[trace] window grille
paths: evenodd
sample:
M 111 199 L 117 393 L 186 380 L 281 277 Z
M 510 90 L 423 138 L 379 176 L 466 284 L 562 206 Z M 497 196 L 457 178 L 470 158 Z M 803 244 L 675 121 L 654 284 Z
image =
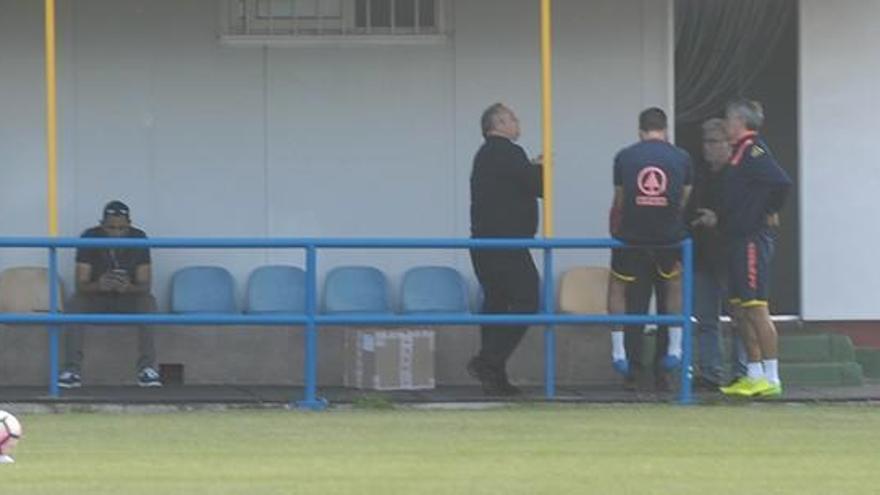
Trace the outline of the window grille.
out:
M 225 0 L 222 13 L 223 27 L 222 38 L 227 41 L 253 41 L 270 43 L 274 40 L 290 41 L 303 40 L 319 42 L 323 39 L 336 41 L 357 40 L 368 41 L 378 39 L 388 42 L 399 40 L 419 41 L 445 37 L 447 31 L 445 5 L 447 0 Z

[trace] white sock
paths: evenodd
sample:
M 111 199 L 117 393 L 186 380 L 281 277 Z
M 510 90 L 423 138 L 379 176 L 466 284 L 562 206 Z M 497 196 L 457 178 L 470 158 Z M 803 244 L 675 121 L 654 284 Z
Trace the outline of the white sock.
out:
M 775 385 L 780 384 L 780 380 L 778 370 L 778 359 L 768 359 L 763 361 L 763 364 L 767 380 L 771 383 Z
M 757 380 L 765 377 L 764 370 L 761 362 L 749 362 L 747 366 L 747 377 L 750 379 Z
M 624 331 L 612 331 L 611 335 L 612 337 L 612 357 L 613 361 L 625 360 L 627 359 L 624 341 Z
M 668 331 L 669 339 L 668 341 L 667 354 L 680 359 L 682 355 L 682 327 L 670 327 Z

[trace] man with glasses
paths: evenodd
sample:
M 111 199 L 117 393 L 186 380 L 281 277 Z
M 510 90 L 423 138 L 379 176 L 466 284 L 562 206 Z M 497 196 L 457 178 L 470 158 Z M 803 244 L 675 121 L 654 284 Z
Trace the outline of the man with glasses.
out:
M 722 338 L 719 321 L 726 278 L 726 264 L 724 240 L 717 226 L 717 215 L 721 209 L 723 176 L 732 153 L 724 119 L 714 118 L 706 121 L 702 127 L 702 143 L 703 165 L 696 168 L 694 191 L 689 205 L 695 256 L 694 289 L 694 312 L 698 321 L 696 328 L 699 361 L 695 387 L 702 390 L 715 391 L 724 383 L 722 357 Z M 738 335 L 733 335 L 731 358 L 732 365 L 731 376 L 735 379 L 746 375 L 746 359 L 744 345 Z
M 150 253 L 147 248 L 80 248 L 76 254 L 76 292 L 68 304 L 68 312 L 74 313 L 156 313 L 156 300 L 151 294 L 151 264 Z M 100 224 L 85 231 L 81 238 L 147 238 L 143 231 L 132 226 L 129 208 L 120 201 L 112 201 L 105 205 Z M 65 333 L 65 366 L 59 377 L 59 386 L 63 388 L 77 388 L 82 385 L 81 372 L 83 357 L 84 334 L 82 328 L 69 328 Z M 137 384 L 142 387 L 158 387 L 163 384 L 155 368 L 155 355 L 153 338 L 150 328 L 138 326 L 138 343 L 139 356 L 136 367 Z

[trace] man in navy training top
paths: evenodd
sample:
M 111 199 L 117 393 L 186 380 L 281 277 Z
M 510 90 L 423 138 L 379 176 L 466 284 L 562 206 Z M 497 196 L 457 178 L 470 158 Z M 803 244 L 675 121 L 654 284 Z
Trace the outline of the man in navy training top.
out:
M 76 251 L 76 291 L 66 310 L 71 313 L 155 313 L 156 301 L 150 292 L 151 284 L 151 261 L 149 249 L 144 248 L 81 248 Z M 100 225 L 86 230 L 81 237 L 86 238 L 145 238 L 147 234 L 131 225 L 129 207 L 119 201 L 111 201 L 104 208 Z M 65 365 L 57 383 L 63 388 L 77 388 L 82 385 L 81 372 L 84 336 L 82 328 L 71 328 L 65 332 Z M 139 356 L 136 367 L 136 377 L 138 385 L 144 387 L 157 387 L 163 385 L 154 366 L 155 356 L 153 337 L 150 329 L 140 325 L 138 329 L 138 344 Z
M 681 313 L 681 258 L 679 246 L 663 247 L 680 241 L 688 235 L 682 213 L 690 193 L 692 180 L 692 165 L 689 153 L 668 143 L 668 126 L 666 114 L 660 108 L 649 108 L 639 115 L 639 142 L 619 152 L 614 161 L 614 196 L 611 213 L 611 232 L 614 237 L 628 244 L 647 246 L 612 249 L 611 270 L 608 292 L 608 310 L 611 315 L 627 312 L 627 287 L 636 283 L 644 265 L 650 263 L 664 281 L 664 296 L 668 313 Z M 614 369 L 625 376 L 629 376 L 631 368 L 627 357 L 622 326 L 616 325 L 612 330 L 612 362 Z M 670 327 L 666 356 L 662 363 L 666 369 L 674 369 L 679 366 L 681 357 L 682 330 L 680 326 Z
M 471 190 L 471 202 L 470 209 L 472 238 L 534 238 L 538 223 L 538 200 L 542 195 L 542 169 L 538 159 L 530 161 L 523 149 L 515 143 L 520 134 L 519 122 L 512 110 L 498 102 L 485 110 L 481 119 L 481 128 L 485 140 L 475 156 L 470 180 Z M 474 270 L 484 293 L 483 313 L 536 313 L 539 302 L 539 279 L 536 267 L 528 248 L 513 249 L 471 249 L 470 254 Z M 522 392 L 509 382 L 506 370 L 506 363 L 529 328 L 523 325 L 482 325 L 481 330 L 481 347 L 479 353 L 467 365 L 468 374 L 480 381 L 486 395 L 514 396 Z
M 779 224 L 778 213 L 783 206 L 792 182 L 789 177 L 779 165 L 769 148 L 758 133 L 764 121 L 763 107 L 757 101 L 739 100 L 728 104 L 726 111 L 726 122 L 728 134 L 733 146 L 733 154 L 724 178 L 720 223 L 728 250 L 728 282 L 731 308 L 748 351 L 747 375 L 720 391 L 728 395 L 751 397 L 781 396 L 783 390 L 778 371 L 778 336 L 769 311 L 769 285 L 770 265 L 774 248 L 773 228 Z

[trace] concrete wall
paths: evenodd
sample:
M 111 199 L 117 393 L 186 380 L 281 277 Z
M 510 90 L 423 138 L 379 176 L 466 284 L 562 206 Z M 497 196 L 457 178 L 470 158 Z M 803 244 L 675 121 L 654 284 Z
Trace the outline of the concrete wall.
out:
M 211 0 L 81 0 L 59 4 L 61 133 L 61 235 L 76 235 L 96 221 L 102 203 L 117 196 L 131 205 L 135 222 L 153 236 L 381 236 L 462 237 L 468 234 L 468 182 L 472 155 L 481 142 L 477 120 L 484 106 L 502 100 L 519 112 L 524 128 L 522 143 L 533 155 L 540 149 L 538 6 L 533 0 L 461 0 L 452 2 L 452 34 L 448 43 L 432 46 L 252 48 L 223 46 L 217 41 L 217 5 Z M 556 180 L 558 236 L 604 236 L 611 188 L 611 161 L 615 151 L 636 139 L 636 113 L 650 104 L 672 108 L 671 2 L 650 0 L 556 0 L 555 5 Z M 2 163 L 0 232 L 6 235 L 40 235 L 45 233 L 41 7 L 31 0 L 0 0 L 0 159 Z M 215 263 L 230 268 L 242 289 L 248 273 L 259 264 L 282 262 L 301 264 L 300 253 L 192 251 L 154 252 L 155 288 L 161 306 L 166 306 L 169 275 L 182 266 Z M 385 253 L 344 251 L 320 256 L 321 271 L 338 264 L 371 263 L 386 271 L 395 285 L 404 269 L 420 264 L 452 264 L 473 280 L 466 254 L 445 252 Z M 0 267 L 43 263 L 44 252 L 0 252 Z M 607 263 L 607 253 L 565 253 L 558 266 Z M 169 336 L 160 342 L 160 357 L 185 343 Z M 456 340 L 459 354 L 467 355 L 475 345 L 473 340 Z M 72 272 L 72 253 L 64 253 L 62 265 L 68 280 Z M 286 367 L 274 376 L 288 376 Z
M 880 265 L 874 261 L 877 243 L 880 239 L 880 228 L 872 215 L 877 209 L 876 199 L 880 181 L 876 164 L 876 143 L 870 130 L 876 126 L 877 106 L 873 103 L 880 71 L 880 21 L 880 3 L 870 0 L 850 0 L 832 3 L 815 0 L 802 0 L 801 5 L 801 103 L 801 131 L 802 305 L 804 317 L 811 320 L 880 320 L 877 296 L 880 291 Z

